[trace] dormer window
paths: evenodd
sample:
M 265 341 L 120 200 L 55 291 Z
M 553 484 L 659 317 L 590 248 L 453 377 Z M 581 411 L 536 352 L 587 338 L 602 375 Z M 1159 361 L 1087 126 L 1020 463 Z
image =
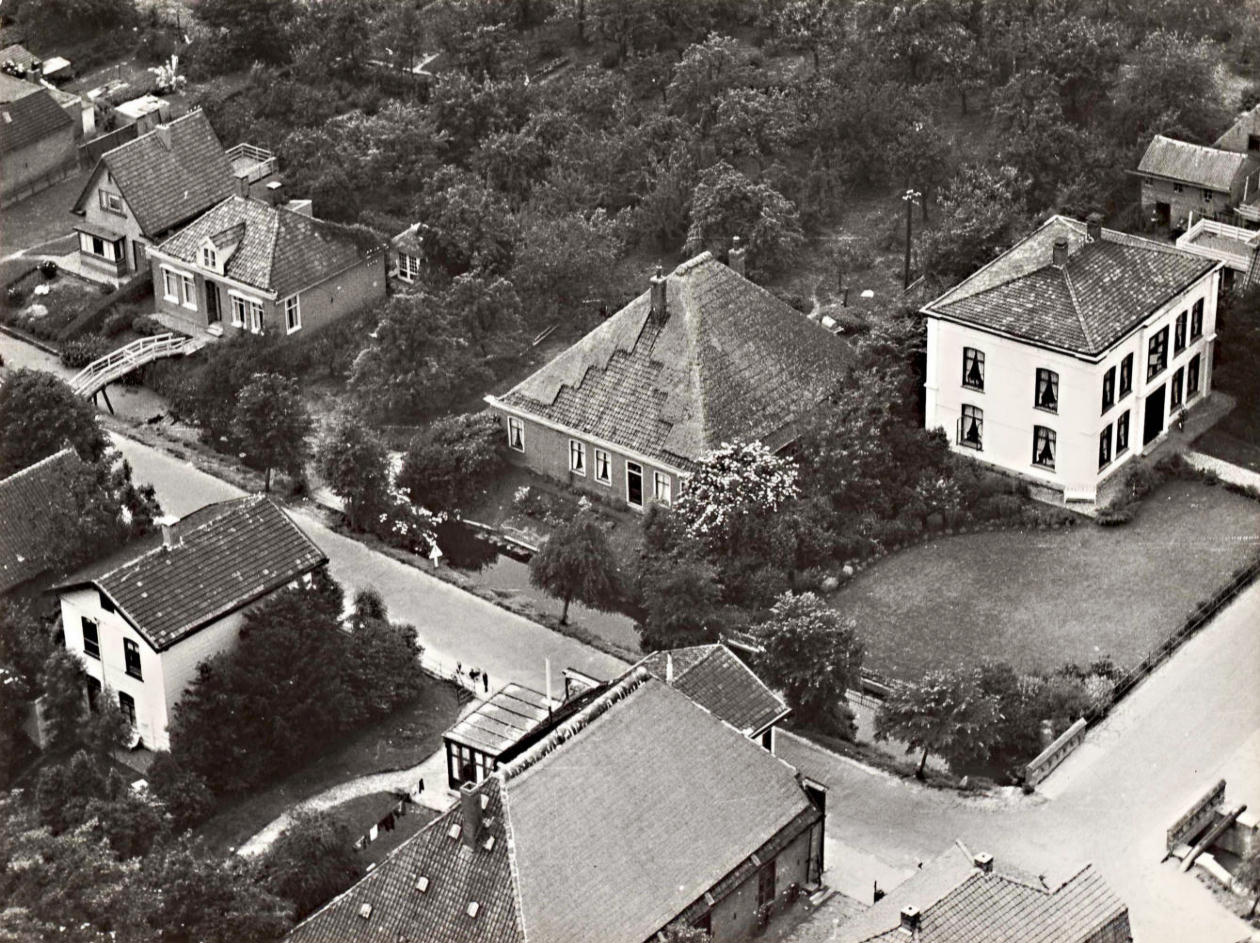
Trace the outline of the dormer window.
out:
M 202 249 L 202 266 L 217 272 L 218 270 L 218 259 L 217 252 L 212 246 L 207 246 Z

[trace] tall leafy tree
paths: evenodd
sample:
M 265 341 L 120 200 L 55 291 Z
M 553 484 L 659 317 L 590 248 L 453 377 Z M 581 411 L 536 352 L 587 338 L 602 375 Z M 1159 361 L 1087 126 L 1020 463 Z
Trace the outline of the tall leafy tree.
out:
M 978 669 L 931 670 L 918 683 L 900 683 L 881 706 L 875 719 L 875 739 L 880 740 L 894 739 L 905 743 L 908 752 L 923 751 L 915 775 L 922 779 L 929 755 L 937 754 L 954 766 L 971 760 L 987 758 L 994 744 L 1001 716 L 997 699 L 983 690 Z
M 343 499 L 350 526 L 357 530 L 365 530 L 372 515 L 378 512 L 389 501 L 390 475 L 389 457 L 385 444 L 360 415 L 349 409 L 338 414 L 322 439 L 317 451 L 316 460 L 319 473 L 334 493 Z
M 400 488 L 406 489 L 412 501 L 432 511 L 459 511 L 475 500 L 505 467 L 503 430 L 495 416 L 486 412 L 445 417 L 436 420 L 414 438 L 405 454 L 397 482 Z
M 692 196 L 690 225 L 684 249 L 690 255 L 706 248 L 720 256 L 730 247 L 733 236 L 740 236 L 748 247 L 748 270 L 753 274 L 766 275 L 780 271 L 788 265 L 794 253 L 804 242 L 798 211 L 793 203 L 768 184 L 755 182 L 725 162 L 720 161 L 702 172 Z
M 530 561 L 530 583 L 564 602 L 560 622 L 566 624 L 570 603 L 576 600 L 592 608 L 607 611 L 614 609 L 621 596 L 620 577 L 612 550 L 596 518 L 588 512 L 582 512 L 557 528 Z
M 1030 181 L 1010 166 L 987 167 L 976 163 L 960 167 L 957 174 L 940 193 L 938 225 L 925 242 L 924 252 L 931 275 L 951 282 L 960 280 L 991 260 L 1011 242 L 1014 233 L 1024 228 L 1024 197 Z
M 262 884 L 274 895 L 291 903 L 299 920 L 347 888 L 363 875 L 363 865 L 353 845 L 354 837 L 345 824 L 324 813 L 301 813 L 295 815 L 291 823 L 281 834 L 267 852 L 260 869 Z
M 53 374 L 38 370 L 16 369 L 0 385 L 0 478 L 7 477 L 62 449 L 68 442 L 85 462 L 94 463 L 105 454 L 107 441 L 90 402 L 74 394 L 68 385 Z
M 47 724 L 48 746 L 54 751 L 71 749 L 79 743 L 81 726 L 87 711 L 82 665 L 74 654 L 58 646 L 49 654 L 39 678 L 39 687 L 45 699 L 44 712 Z
M 248 458 L 256 465 L 265 470 L 265 490 L 269 491 L 273 469 L 279 469 L 295 479 L 303 478 L 305 462 L 311 452 L 307 440 L 312 428 L 312 421 L 303 401 L 297 381 L 274 374 L 256 374 L 237 397 L 234 429 Z
M 1153 134 L 1160 133 L 1198 143 L 1211 143 L 1227 120 L 1217 79 L 1219 51 L 1212 43 L 1191 41 L 1187 37 L 1163 30 L 1158 30 L 1146 36 L 1133 52 L 1129 65 L 1113 88 L 1113 133 L 1121 143 L 1143 148 Z
M 292 0 L 199 0 L 194 9 L 196 17 L 206 25 L 219 31 L 237 54 L 256 60 L 277 64 L 286 62 L 290 56 L 292 35 L 290 28 L 297 21 L 298 5 Z
M 704 457 L 676 504 L 676 508 L 690 535 L 718 555 L 735 556 L 750 546 L 761 547 L 772 520 L 781 508 L 798 496 L 797 467 L 791 459 L 776 455 L 760 442 L 727 444 Z

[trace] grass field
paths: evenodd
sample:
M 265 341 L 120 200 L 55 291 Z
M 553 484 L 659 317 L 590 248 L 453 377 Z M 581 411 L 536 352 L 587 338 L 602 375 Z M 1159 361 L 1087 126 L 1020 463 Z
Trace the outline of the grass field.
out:
M 363 865 L 378 864 L 392 851 L 434 819 L 440 814 L 424 806 L 410 805 L 406 815 L 396 818 L 394 829 L 380 831 L 377 840 L 369 844 L 359 852 L 360 860 Z M 386 814 L 398 801 L 392 794 L 381 792 L 355 798 L 335 807 L 327 813 L 336 820 L 346 825 L 352 835 L 356 838 L 364 834 Z
M 1055 669 L 1067 662 L 1087 663 L 1108 655 L 1123 667 L 1134 664 L 1178 627 L 1198 602 L 1213 594 L 1260 546 L 1260 503 L 1199 482 L 1172 482 L 1146 498 L 1133 523 L 1112 529 L 1085 524 L 1072 530 L 980 533 L 945 538 L 892 556 L 867 571 L 831 599 L 834 607 L 856 620 L 867 649 L 867 666 L 883 674 L 913 680 L 932 667 L 977 663 L 986 658 L 1006 660 L 1022 671 Z

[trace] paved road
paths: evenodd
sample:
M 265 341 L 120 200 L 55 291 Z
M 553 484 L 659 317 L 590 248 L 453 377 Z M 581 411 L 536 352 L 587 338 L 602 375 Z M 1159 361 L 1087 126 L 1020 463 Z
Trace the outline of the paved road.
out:
M 383 595 L 393 620 L 413 623 L 426 650 L 450 662 L 487 671 L 493 687 L 510 680 L 542 690 L 545 684 L 544 658 L 550 658 L 553 670 L 553 688 L 558 694 L 563 667 L 573 667 L 601 678 L 624 671 L 625 664 L 568 637 L 509 612 L 453 586 L 375 552 L 353 540 L 331 531 L 314 517 L 298 511 L 294 516 L 329 558 L 331 573 L 351 591 L 371 585 Z M 166 513 L 182 516 L 205 504 L 243 495 L 240 490 L 195 468 L 191 464 L 116 434 L 113 440 L 131 464 L 137 481 L 153 483 Z
M 1260 587 L 1257 583 L 1133 693 L 1045 783 L 1039 794 L 1027 798 L 1013 791 L 997 799 L 970 800 L 888 776 L 837 758 L 789 735 L 779 738 L 779 755 L 828 785 L 828 832 L 833 881 L 843 892 L 869 900 L 872 879 L 890 887 L 923 860 L 936 856 L 956 837 L 971 847 L 1044 871 L 1051 881 L 1092 860 L 1130 907 L 1135 939 L 1147 943 L 1232 943 L 1247 937 L 1247 927 L 1217 904 L 1194 876 L 1178 872 L 1175 861 L 1162 864 L 1165 831 L 1194 799 L 1220 778 L 1227 778 L 1229 801 L 1260 804 L 1260 685 L 1255 682 L 1260 660 Z

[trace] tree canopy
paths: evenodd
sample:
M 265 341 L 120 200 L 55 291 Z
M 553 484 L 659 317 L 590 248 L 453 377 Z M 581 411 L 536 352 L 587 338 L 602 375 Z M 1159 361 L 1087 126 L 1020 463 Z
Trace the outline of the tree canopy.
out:
M 92 404 L 73 393 L 68 385 L 53 374 L 38 370 L 16 369 L 0 385 L 0 478 L 4 478 L 59 451 L 69 443 L 86 463 L 97 463 L 106 452 L 107 440 L 99 425 Z
M 567 622 L 570 603 L 575 600 L 595 609 L 608 611 L 614 608 L 621 597 L 621 581 L 614 556 L 598 520 L 588 512 L 581 512 L 572 519 L 554 530 L 530 562 L 530 583 L 563 601 L 561 624 Z

